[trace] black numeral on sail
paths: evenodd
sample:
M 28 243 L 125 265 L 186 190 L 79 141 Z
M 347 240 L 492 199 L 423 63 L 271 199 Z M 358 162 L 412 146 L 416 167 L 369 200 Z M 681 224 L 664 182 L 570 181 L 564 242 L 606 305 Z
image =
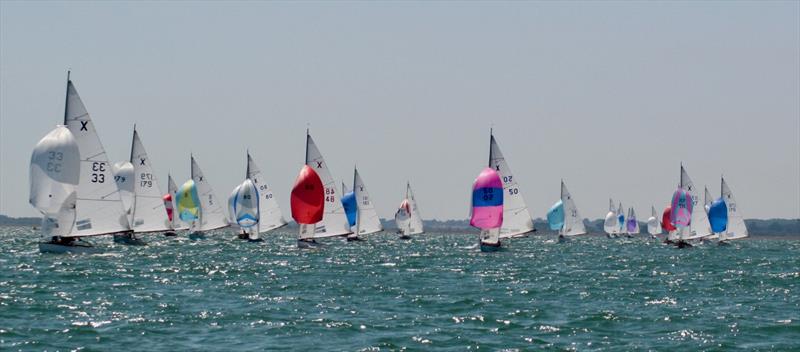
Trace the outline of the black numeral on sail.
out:
M 93 162 L 92 164 L 92 168 L 93 174 L 92 172 L 90 181 L 94 183 L 104 183 L 105 181 L 105 176 L 102 172 L 106 172 L 105 166 L 105 162 Z
M 514 195 L 518 194 L 518 189 L 516 188 L 509 188 L 508 190 L 510 195 Z

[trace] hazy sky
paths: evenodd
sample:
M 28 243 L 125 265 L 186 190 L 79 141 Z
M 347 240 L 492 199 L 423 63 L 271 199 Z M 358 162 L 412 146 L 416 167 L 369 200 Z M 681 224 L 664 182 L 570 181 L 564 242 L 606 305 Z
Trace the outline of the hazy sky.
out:
M 62 120 L 67 68 L 113 161 L 127 159 L 135 122 L 165 190 L 167 171 L 182 183 L 189 175 L 189 152 L 193 152 L 219 197 L 225 197 L 245 176 L 245 148 L 249 148 L 274 189 L 288 219 L 290 188 L 303 163 L 306 123 L 336 177 L 350 183 L 356 162 L 382 217 L 392 217 L 410 179 L 424 218 L 467 218 L 472 181 L 488 161 L 488 129 L 493 122 L 496 136 L 516 176 L 534 217 L 541 217 L 559 196 L 559 179 L 564 178 L 584 217 L 604 217 L 609 196 L 635 208 L 646 219 L 651 204 L 663 209 L 677 184 L 681 160 L 697 185 L 708 185 L 718 196 L 720 173 L 725 175 L 746 218 L 800 217 L 800 4 L 796 2 L 443 2 L 278 2 L 1 2 L 0 14 L 0 213 L 17 217 L 38 214 L 27 202 L 29 158 L 34 144 Z

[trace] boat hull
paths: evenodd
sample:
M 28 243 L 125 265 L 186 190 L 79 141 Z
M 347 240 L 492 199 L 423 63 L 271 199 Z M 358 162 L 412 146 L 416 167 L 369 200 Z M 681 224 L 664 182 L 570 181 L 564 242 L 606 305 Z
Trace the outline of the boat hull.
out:
M 483 252 L 496 252 L 500 250 L 501 248 L 501 244 L 500 242 L 494 243 L 481 242 L 480 245 L 480 250 Z
M 321 246 L 321 244 L 313 240 L 297 240 L 297 247 L 301 249 L 312 249 L 317 248 Z
M 173 237 L 177 236 L 177 233 L 176 233 L 172 231 L 167 231 L 166 233 L 165 231 L 163 235 L 167 237 Z
M 364 241 L 363 239 L 357 236 L 353 236 L 353 237 L 348 236 L 346 239 L 348 242 L 355 241 Z
M 93 254 L 102 253 L 102 250 L 86 242 L 67 245 L 49 242 L 39 242 L 39 249 L 41 253 L 66 254 Z
M 131 233 L 126 233 L 124 234 L 119 234 L 113 235 L 113 240 L 115 243 L 129 245 L 133 245 L 142 246 L 148 244 L 141 239 L 137 238 Z
M 202 240 L 206 238 L 205 234 L 201 232 L 192 232 L 194 233 L 190 233 L 188 237 L 192 240 Z

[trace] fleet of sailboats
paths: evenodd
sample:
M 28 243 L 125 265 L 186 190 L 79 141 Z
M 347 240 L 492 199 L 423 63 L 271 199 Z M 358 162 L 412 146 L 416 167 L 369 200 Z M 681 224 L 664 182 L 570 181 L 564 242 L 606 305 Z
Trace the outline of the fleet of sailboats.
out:
M 137 234 L 159 233 L 174 237 L 177 231 L 187 230 L 191 238 L 202 238 L 204 233 L 228 227 L 236 228 L 241 239 L 260 241 L 260 234 L 288 225 L 272 192 L 248 150 L 245 178 L 229 195 L 226 207 L 220 202 L 192 154 L 191 158 L 191 178 L 178 188 L 170 174 L 167 179 L 167 192 L 163 193 L 138 132 L 134 126 L 129 160 L 111 164 L 87 111 L 68 75 L 63 123 L 42 138 L 34 147 L 30 167 L 30 204 L 42 214 L 40 251 L 45 252 L 96 252 L 96 248 L 83 238 L 91 236 L 114 235 L 115 242 L 127 244 L 145 244 Z M 343 182 L 339 190 L 320 151 L 307 129 L 305 161 L 291 193 L 292 218 L 299 224 L 297 244 L 301 249 L 320 246 L 316 239 L 340 236 L 350 241 L 361 240 L 363 236 L 383 231 L 383 226 L 361 175 L 355 167 L 351 188 Z M 706 186 L 702 205 L 695 185 L 681 164 L 679 185 L 660 217 L 654 205 L 646 222 L 648 234 L 655 237 L 666 231 L 665 243 L 691 247 L 691 242 L 718 238 L 720 244 L 748 237 L 748 231 L 735 199 L 724 178 L 720 179 L 720 198 L 714 199 Z M 489 163 L 473 183 L 469 223 L 480 230 L 479 243 L 482 251 L 494 251 L 501 248 L 501 240 L 526 236 L 534 230 L 533 221 L 519 186 L 493 134 L 490 130 Z M 560 197 L 546 214 L 550 229 L 559 233 L 559 243 L 568 237 L 586 234 L 586 227 L 573 198 L 562 179 Z M 640 225 L 633 206 L 625 213 L 622 203 L 609 199 L 608 211 L 603 222 L 603 229 L 610 238 L 640 234 Z M 408 239 L 425 231 L 413 189 L 408 181 L 405 195 L 394 217 L 400 238 Z

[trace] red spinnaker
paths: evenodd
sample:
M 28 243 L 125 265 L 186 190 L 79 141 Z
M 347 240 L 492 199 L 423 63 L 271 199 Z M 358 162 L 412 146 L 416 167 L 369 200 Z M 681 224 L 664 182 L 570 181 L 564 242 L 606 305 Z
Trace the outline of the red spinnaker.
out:
M 663 213 L 661 225 L 664 230 L 668 231 L 668 232 L 677 230 L 677 228 L 672 224 L 671 220 L 671 216 L 672 210 L 671 206 L 667 206 L 664 211 Z
M 291 210 L 293 219 L 300 224 L 314 224 L 319 222 L 323 219 L 324 205 L 324 188 L 319 176 L 311 167 L 304 165 L 297 178 L 291 193 Z

